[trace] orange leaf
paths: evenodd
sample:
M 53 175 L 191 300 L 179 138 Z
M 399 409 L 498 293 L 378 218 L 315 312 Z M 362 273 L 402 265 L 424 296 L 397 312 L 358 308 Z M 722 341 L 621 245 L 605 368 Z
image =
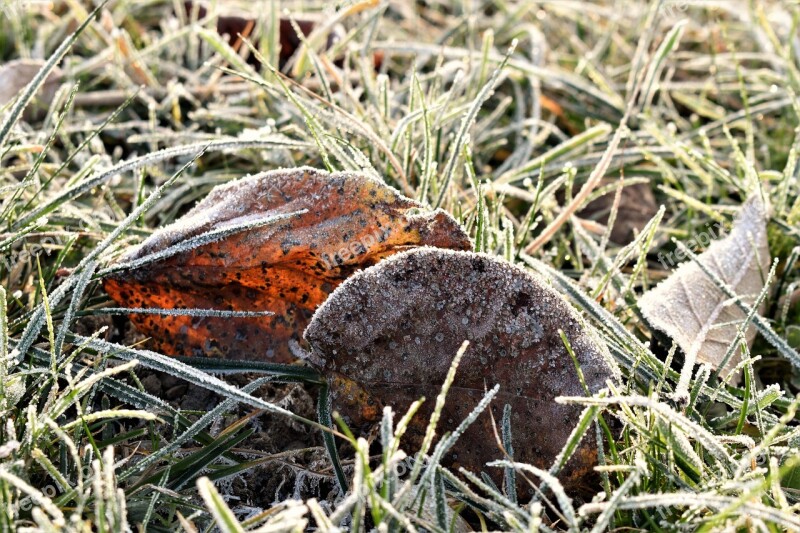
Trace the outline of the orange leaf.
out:
M 358 269 L 377 263 L 382 258 L 412 247 L 426 245 L 458 249 L 470 249 L 470 240 L 455 220 L 441 210 L 422 212 L 422 206 L 376 179 L 353 173 L 329 173 L 309 168 L 270 171 L 219 186 L 179 221 L 158 231 L 122 259 L 122 263 L 138 261 L 205 234 L 238 225 L 263 221 L 275 216 L 304 212 L 228 236 L 134 268 L 114 273 L 103 281 L 106 292 L 121 305 L 130 308 L 194 308 L 239 311 L 271 311 L 275 315 L 259 317 L 201 317 L 134 314 L 130 318 L 139 330 L 151 336 L 156 349 L 171 355 L 194 355 L 280 362 L 294 361 L 289 349 L 289 339 L 299 340 L 314 311 L 342 281 Z

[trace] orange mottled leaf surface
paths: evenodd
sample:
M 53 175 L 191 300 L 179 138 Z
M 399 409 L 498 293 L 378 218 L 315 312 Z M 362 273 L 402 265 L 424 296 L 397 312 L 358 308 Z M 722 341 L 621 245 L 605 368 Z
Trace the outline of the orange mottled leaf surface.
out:
M 176 223 L 161 229 L 119 261 L 134 266 L 110 274 L 104 281 L 104 288 L 117 303 L 128 308 L 184 308 L 238 311 L 271 311 L 274 315 L 254 317 L 164 316 L 148 314 L 129 315 L 138 330 L 150 336 L 155 348 L 169 355 L 194 355 L 280 362 L 294 361 L 288 341 L 300 339 L 315 310 L 342 281 L 355 272 L 397 252 L 423 245 L 465 250 L 471 246 L 467 235 L 454 219 L 441 210 L 429 211 L 376 179 L 356 173 L 330 173 L 310 168 L 264 172 L 217 187 L 202 201 Z M 224 234 L 224 230 L 249 224 L 251 229 Z M 210 241 L 196 247 L 198 240 Z

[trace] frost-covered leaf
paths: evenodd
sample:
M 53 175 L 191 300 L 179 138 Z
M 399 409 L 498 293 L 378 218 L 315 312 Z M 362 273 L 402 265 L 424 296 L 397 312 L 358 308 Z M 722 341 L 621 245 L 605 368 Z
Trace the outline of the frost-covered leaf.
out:
M 469 341 L 441 417 L 438 436 L 455 429 L 473 410 L 488 389 L 499 383 L 500 390 L 490 406 L 496 422 L 502 421 L 504 404 L 511 404 L 514 459 L 548 470 L 581 416 L 581 406 L 555 404 L 555 396 L 585 395 L 572 360 L 558 331 L 562 329 L 578 360 L 590 391 L 597 392 L 611 375 L 599 343 L 568 304 L 541 280 L 518 267 L 484 254 L 421 248 L 397 255 L 355 275 L 342 284 L 318 310 L 304 335 L 313 349 L 309 361 L 331 379 L 333 405 L 354 429 L 367 431 L 379 422 L 383 407 L 390 404 L 395 412 L 405 412 L 412 402 L 423 396 L 429 399 L 413 420 L 404 440 L 407 451 L 420 447 L 436 396 L 463 341 Z M 487 461 L 505 458 L 496 441 L 489 412 L 482 413 L 442 462 L 448 465 L 463 466 L 474 471 L 482 469 Z M 584 487 L 596 457 L 593 438 L 585 438 L 563 473 L 562 482 L 572 488 Z M 494 469 L 499 484 L 502 470 Z
M 689 371 L 696 361 L 710 364 L 716 368 L 720 366 L 746 315 L 706 274 L 695 261 L 686 261 L 672 275 L 642 297 L 639 304 L 644 316 L 653 326 L 669 335 L 685 353 Z M 698 261 L 724 281 L 745 302 L 751 305 L 763 288 L 771 260 L 767 241 L 766 226 L 768 208 L 758 196 L 753 196 L 743 205 L 728 236 L 712 243 L 706 251 L 698 256 Z M 737 350 L 720 374 L 725 377 L 741 359 Z M 746 340 L 751 343 L 756 333 L 752 324 L 746 331 Z M 707 233 L 695 237 L 698 242 L 705 238 L 711 241 Z
M 376 179 L 353 173 L 329 173 L 309 168 L 265 172 L 219 186 L 180 220 L 158 231 L 120 260 L 133 266 L 105 278 L 104 289 L 121 305 L 128 308 L 207 309 L 234 311 L 271 311 L 274 315 L 258 317 L 167 316 L 137 313 L 130 317 L 139 330 L 151 336 L 157 349 L 169 355 L 223 356 L 228 358 L 285 362 L 294 360 L 288 345 L 290 339 L 299 340 L 314 311 L 342 281 L 358 269 L 370 266 L 387 256 L 414 246 L 429 245 L 459 249 L 470 249 L 469 238 L 454 219 L 441 210 L 423 212 L 422 206 Z M 228 228 L 248 227 L 247 231 L 225 232 Z M 164 258 L 164 251 L 178 251 Z

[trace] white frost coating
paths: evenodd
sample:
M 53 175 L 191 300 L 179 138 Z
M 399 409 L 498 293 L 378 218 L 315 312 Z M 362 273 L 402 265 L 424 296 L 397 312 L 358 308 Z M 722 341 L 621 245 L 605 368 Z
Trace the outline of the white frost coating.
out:
M 400 193 L 394 189 L 372 177 L 359 172 L 343 172 L 331 173 L 310 167 L 298 167 L 294 168 L 273 170 L 248 176 L 214 187 L 209 194 L 185 215 L 171 224 L 159 229 L 138 246 L 131 249 L 120 261 L 127 262 L 173 245 L 181 241 L 210 230 L 217 230 L 230 226 L 246 225 L 248 221 L 260 219 L 267 210 L 269 215 L 286 214 L 311 207 L 320 200 L 319 194 L 297 195 L 292 201 L 286 202 L 281 195 L 281 187 L 288 179 L 299 179 L 305 174 L 318 179 L 326 179 L 338 177 L 352 177 L 357 179 L 373 181 L 392 190 L 400 197 Z
M 528 389 L 533 381 L 542 394 L 583 393 L 575 379 L 565 379 L 566 374 L 574 374 L 574 368 L 556 330 L 563 329 L 584 368 L 604 370 L 597 375 L 587 376 L 593 390 L 599 389 L 610 375 L 602 352 L 573 308 L 542 280 L 527 271 L 488 255 L 423 247 L 387 258 L 378 265 L 357 273 L 337 288 L 315 314 L 304 335 L 331 370 L 358 377 L 360 382 L 403 382 L 410 374 L 423 383 L 435 382 L 437 374 L 448 367 L 455 352 L 451 348 L 466 339 L 472 343 L 463 364 L 477 365 L 485 370 L 475 374 L 475 383 L 468 383 L 468 375 L 460 375 L 460 385 L 482 388 L 484 378 L 497 370 L 497 365 L 514 369 L 512 382 L 500 383 L 506 392 L 514 393 L 516 388 Z M 523 294 L 532 296 L 523 302 L 514 302 L 513 295 Z M 391 281 L 396 275 L 403 278 L 398 284 Z
M 686 261 L 672 275 L 642 297 L 639 304 L 645 318 L 655 327 L 669 335 L 686 354 L 686 360 L 675 396 L 686 395 L 694 364 L 698 361 L 711 364 L 715 369 L 719 367 L 746 316 L 742 310 L 724 294 L 694 261 Z M 744 302 L 751 304 L 762 290 L 771 261 L 766 231 L 769 206 L 764 204 L 756 193 L 746 201 L 736 219 L 730 234 L 723 239 L 713 242 L 706 251 L 698 256 L 698 261 L 724 281 Z M 737 348 L 721 374 L 725 378 L 742 358 Z M 751 324 L 746 331 L 747 342 L 751 344 L 756 332 Z
M 138 268 L 200 247 L 223 239 L 235 233 L 250 231 L 262 240 L 269 237 L 273 231 L 262 227 L 278 223 L 307 211 L 303 210 L 292 213 L 273 215 L 262 215 L 255 217 L 245 217 L 245 220 L 239 220 L 235 223 L 223 223 L 211 230 L 179 241 L 175 244 L 161 248 L 143 248 L 150 241 L 147 241 L 127 254 L 123 259 L 112 267 L 112 271 Z M 149 249 L 153 253 L 146 253 Z M 252 231 L 258 229 L 262 231 Z

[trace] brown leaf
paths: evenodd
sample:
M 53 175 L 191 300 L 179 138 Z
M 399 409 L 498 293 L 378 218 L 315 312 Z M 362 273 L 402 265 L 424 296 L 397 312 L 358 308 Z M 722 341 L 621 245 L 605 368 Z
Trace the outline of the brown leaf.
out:
M 365 432 L 380 418 L 383 406 L 391 405 L 396 413 L 404 413 L 412 402 L 423 396 L 428 400 L 412 421 L 404 448 L 412 452 L 421 443 L 429 415 L 454 356 L 465 339 L 470 342 L 450 391 L 437 434 L 453 430 L 479 402 L 487 388 L 500 384 L 500 391 L 490 407 L 496 421 L 501 420 L 504 404 L 511 404 L 514 459 L 548 470 L 565 444 L 581 413 L 581 406 L 555 404 L 555 396 L 584 396 L 584 391 L 558 330 L 563 330 L 576 355 L 591 392 L 599 390 L 611 374 L 600 349 L 573 309 L 555 292 L 531 274 L 515 266 L 483 254 L 423 248 L 399 254 L 351 277 L 319 308 L 304 335 L 313 349 L 309 360 L 332 380 L 332 404 L 352 427 Z M 463 466 L 476 472 L 487 462 L 504 457 L 496 442 L 489 412 L 484 412 L 445 458 L 445 464 Z M 570 489 L 580 488 L 596 459 L 593 437 L 584 441 L 560 478 Z
M 376 179 L 353 173 L 329 173 L 309 168 L 266 172 L 217 187 L 179 221 L 158 231 L 120 261 L 125 262 L 140 259 L 214 230 L 307 209 L 306 213 L 227 237 L 132 270 L 126 270 L 106 278 L 104 288 L 120 304 L 127 307 L 188 308 L 275 312 L 274 316 L 251 318 L 132 315 L 131 319 L 139 330 L 153 337 L 155 347 L 169 355 L 197 355 L 280 362 L 293 361 L 288 346 L 289 338 L 298 340 L 317 306 L 323 302 L 337 285 L 356 270 L 375 264 L 382 258 L 413 246 L 428 245 L 460 249 L 470 249 L 470 241 L 457 222 L 441 210 L 417 213 L 423 207 Z
M 41 60 L 20 59 L 8 62 L 0 67 L 0 107 L 4 106 L 19 94 L 45 65 L 45 61 Z M 55 67 L 48 76 L 36 94 L 35 98 L 29 103 L 24 113 L 24 119 L 31 120 L 46 112 L 63 78 L 63 74 L 59 68 Z
M 308 18 L 299 18 L 296 14 L 292 18 L 286 17 L 280 17 L 278 26 L 279 52 L 279 69 L 283 69 L 288 61 L 295 53 L 302 43 L 302 39 L 308 37 L 317 25 L 318 21 Z M 232 14 L 222 14 L 217 17 L 216 29 L 218 34 L 225 37 L 228 42 L 233 48 L 238 50 L 242 43 L 240 36 L 248 38 L 255 32 L 259 21 L 258 17 L 249 17 Z M 328 49 L 345 36 L 342 26 L 335 26 L 327 36 L 325 49 Z M 197 7 L 197 16 L 200 20 L 208 15 L 208 9 L 200 3 Z M 247 58 L 247 62 L 258 68 L 262 67 L 261 62 L 251 53 Z M 192 14 L 194 9 L 194 2 L 186 1 L 184 5 L 185 13 Z M 292 23 L 293 18 L 297 28 Z M 303 34 L 298 34 L 297 29 Z
M 616 218 L 610 236 L 612 242 L 623 245 L 630 242 L 658 212 L 656 201 L 649 183 L 635 183 L 622 187 Z M 577 215 L 608 225 L 615 198 L 616 191 L 611 191 L 589 203 Z M 612 180 L 604 180 L 604 184 L 612 183 Z

